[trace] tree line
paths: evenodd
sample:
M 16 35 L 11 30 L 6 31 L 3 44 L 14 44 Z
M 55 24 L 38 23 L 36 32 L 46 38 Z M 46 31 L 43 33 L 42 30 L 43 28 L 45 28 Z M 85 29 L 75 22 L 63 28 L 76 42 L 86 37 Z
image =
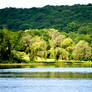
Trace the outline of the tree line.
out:
M 75 31 L 77 30 L 79 26 L 87 25 L 88 23 L 92 23 L 92 4 L 84 5 L 77 4 L 75 5 L 69 6 L 67 5 L 63 6 L 65 5 L 59 6 L 51 6 L 47 5 L 47 6 L 41 8 L 37 8 L 35 7 L 27 9 L 28 8 L 11 8 L 13 7 L 8 8 L 0 9 L 0 29 L 6 28 L 14 31 L 30 29 L 42 29 L 47 28 L 45 29 L 53 28 L 58 30 L 62 32 L 64 31 L 67 32 Z M 66 30 L 66 26 L 72 26 L 70 25 L 74 26 L 71 28 Z
M 6 63 L 10 62 L 12 63 L 17 62 L 15 63 L 28 62 L 26 63 L 40 59 L 47 59 L 64 60 L 86 60 L 84 61 L 91 60 L 92 58 L 92 54 L 91 49 L 92 51 L 91 41 L 92 43 L 91 37 L 89 41 L 89 36 L 88 34 L 82 35 L 84 34 L 74 33 L 72 31 L 70 35 L 70 33 L 60 32 L 58 30 L 54 29 L 30 29 L 23 31 L 22 30 L 20 31 L 14 32 L 7 29 L 1 29 L 0 32 L 0 62 L 2 63 Z M 81 38 L 81 36 L 85 36 Z

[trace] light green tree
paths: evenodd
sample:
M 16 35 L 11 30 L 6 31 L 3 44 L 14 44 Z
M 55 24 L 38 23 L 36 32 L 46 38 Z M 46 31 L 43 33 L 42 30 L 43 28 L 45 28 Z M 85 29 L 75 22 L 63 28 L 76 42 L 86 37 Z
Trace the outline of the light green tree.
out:
M 55 59 L 55 49 L 54 48 L 50 48 L 50 50 L 48 50 L 48 52 L 50 56 L 51 59 Z
M 50 57 L 57 60 L 59 59 L 64 60 L 68 59 L 69 54 L 65 49 L 58 47 L 54 49 L 52 47 L 49 51 L 50 53 Z
M 67 50 L 68 51 L 72 51 L 73 49 L 73 40 L 71 38 L 68 38 L 64 39 L 61 43 L 61 47 Z
M 91 48 L 87 42 L 83 40 L 82 40 L 78 42 L 75 47 L 72 54 L 74 58 L 74 59 L 79 60 L 89 60 L 91 56 Z
M 25 51 L 23 52 L 29 53 L 30 51 L 30 46 L 32 43 L 32 36 L 30 34 L 24 33 L 21 38 L 20 41 L 20 50 Z
M 47 54 L 46 48 L 47 50 L 47 45 L 45 41 L 38 36 L 34 37 L 32 40 L 32 44 L 30 46 L 30 59 L 36 59 L 37 57 L 46 58 Z
M 59 59 L 64 60 L 68 59 L 69 54 L 65 49 L 58 47 L 55 49 L 55 59 L 58 60 Z
M 62 42 L 65 36 L 61 34 L 60 35 L 60 31 L 59 33 L 58 31 L 54 29 L 50 29 L 48 32 L 48 34 L 51 38 L 49 41 L 50 47 L 53 48 L 59 47 L 61 42 Z

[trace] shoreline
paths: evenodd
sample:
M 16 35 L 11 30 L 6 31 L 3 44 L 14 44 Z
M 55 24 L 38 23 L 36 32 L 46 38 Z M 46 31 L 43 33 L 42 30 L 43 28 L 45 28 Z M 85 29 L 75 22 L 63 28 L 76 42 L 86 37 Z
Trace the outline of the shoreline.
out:
M 90 61 L 82 61 L 70 60 L 65 61 L 67 60 L 60 61 L 62 60 L 58 61 L 47 61 L 49 60 L 45 61 L 47 60 L 43 61 L 37 61 L 39 60 L 33 62 L 27 63 L 0 63 L 0 66 L 9 65 L 13 65 L 11 66 L 16 65 L 26 65 L 39 64 L 92 64 L 92 62 Z

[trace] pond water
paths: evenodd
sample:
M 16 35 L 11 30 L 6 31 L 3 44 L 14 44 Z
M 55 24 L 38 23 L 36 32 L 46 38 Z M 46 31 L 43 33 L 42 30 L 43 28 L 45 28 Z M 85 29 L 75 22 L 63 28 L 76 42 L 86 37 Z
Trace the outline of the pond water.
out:
M 30 64 L 32 65 L 16 66 L 0 66 L 0 92 L 92 92 L 92 65 L 88 64 Z

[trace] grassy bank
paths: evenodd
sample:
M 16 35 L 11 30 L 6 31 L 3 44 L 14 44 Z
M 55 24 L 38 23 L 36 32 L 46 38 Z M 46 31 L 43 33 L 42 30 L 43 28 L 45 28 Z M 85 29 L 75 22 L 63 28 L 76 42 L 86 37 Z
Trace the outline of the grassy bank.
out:
M 36 63 L 34 64 L 45 63 L 50 64 L 54 63 L 58 63 L 63 64 L 61 63 L 72 64 L 79 64 L 77 63 L 81 64 L 79 63 L 84 64 L 92 64 L 92 62 L 90 61 L 86 61 L 72 60 L 61 60 L 47 59 L 43 59 L 39 60 L 31 61 L 28 63 L 23 62 L 25 63 L 9 63 L 11 62 L 7 63 L 0 63 L 0 65 L 30 65 Z M 6 62 L 8 62 L 7 60 Z M 14 61 L 13 60 L 13 62 L 14 62 Z M 15 62 L 16 62 L 16 61 L 15 60 Z

